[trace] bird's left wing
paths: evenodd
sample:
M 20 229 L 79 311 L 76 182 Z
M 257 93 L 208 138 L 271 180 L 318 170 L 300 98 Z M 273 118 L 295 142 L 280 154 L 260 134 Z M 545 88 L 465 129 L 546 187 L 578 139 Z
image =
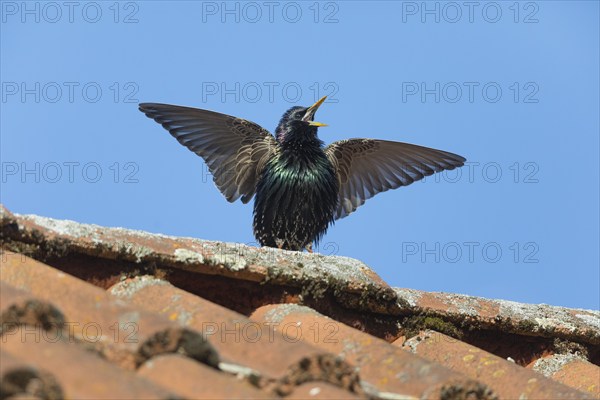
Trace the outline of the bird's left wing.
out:
M 183 145 L 204 159 L 213 177 L 214 182 L 228 201 L 233 202 L 241 197 L 242 203 L 248 203 L 255 193 L 257 181 L 266 162 L 275 151 L 277 144 L 275 138 L 266 130 L 253 122 L 227 115 L 207 110 L 163 104 L 151 103 L 143 103 L 138 106 L 141 111 L 164 127 Z
M 455 154 L 447 152 L 405 143 L 371 139 L 350 139 L 335 142 L 326 147 L 325 151 L 336 172 L 340 186 L 338 206 L 335 215 L 335 219 L 343 218 L 353 212 L 367 200 L 378 193 L 410 184 L 434 173 L 444 170 L 451 170 L 464 164 L 465 158 Z

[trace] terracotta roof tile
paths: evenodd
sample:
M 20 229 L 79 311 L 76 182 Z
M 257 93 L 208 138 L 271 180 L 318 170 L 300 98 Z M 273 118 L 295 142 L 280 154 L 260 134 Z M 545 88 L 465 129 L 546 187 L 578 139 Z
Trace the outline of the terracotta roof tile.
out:
M 6 400 L 45 400 L 45 399 L 35 396 L 21 393 L 16 395 L 8 397 Z
M 361 398 L 340 388 L 324 382 L 309 382 L 299 385 L 290 395 L 286 397 L 286 400 L 308 400 L 312 399 L 317 400 L 341 400 L 339 399 L 350 400 L 359 399 Z
M 257 306 L 279 302 L 294 302 L 308 305 L 327 315 L 335 315 L 337 320 L 392 341 L 402 334 L 395 329 L 399 317 L 424 313 L 434 315 L 458 324 L 469 324 L 469 331 L 475 327 L 490 331 L 545 338 L 560 338 L 595 346 L 600 344 L 600 312 L 542 305 L 532 305 L 500 300 L 490 300 L 470 296 L 440 293 L 430 293 L 407 289 L 391 289 L 369 267 L 358 261 L 344 257 L 329 257 L 317 254 L 309 254 L 184 238 L 179 238 L 119 228 L 109 228 L 30 215 L 13 214 L 0 205 L 0 218 L 4 248 L 30 255 L 106 288 L 116 282 L 125 269 L 147 269 L 157 265 L 169 270 L 169 279 L 187 290 L 248 314 Z M 225 296 L 223 288 L 231 286 L 233 279 L 238 290 L 249 296 Z M 99 268 L 94 275 L 81 267 L 84 262 Z
M 85 342 L 109 359 L 127 368 L 134 368 L 150 357 L 165 352 L 187 352 L 189 356 L 215 366 L 218 361 L 218 355 L 199 332 L 188 331 L 162 317 L 126 306 L 123 302 L 116 301 L 103 290 L 41 263 L 27 258 L 23 263 L 15 257 L 8 257 L 0 265 L 1 280 L 5 283 L 28 291 L 37 298 L 54 304 L 66 316 L 69 336 L 77 340 Z
M 255 282 L 268 281 L 272 284 L 282 284 L 288 286 L 303 287 L 320 280 L 326 274 L 330 290 L 335 291 L 339 303 L 384 312 L 399 310 L 394 292 L 377 274 L 360 261 L 345 257 L 327 256 L 266 248 L 258 248 L 232 243 L 222 243 L 189 238 L 179 238 L 119 228 L 110 228 L 36 216 L 12 214 L 0 204 L 0 216 L 7 249 L 28 250 L 34 258 L 48 258 L 53 254 L 64 255 L 78 253 L 104 259 L 126 261 L 138 264 L 152 262 L 168 267 L 187 270 L 208 275 L 216 275 Z
M 54 376 L 46 371 L 42 371 L 37 367 L 23 361 L 7 352 L 6 350 L 0 348 L 0 398 L 13 398 L 19 395 L 22 397 L 34 397 L 52 400 L 56 400 L 64 398 L 64 394 L 59 384 Z
M 26 324 L 34 326 L 39 326 L 41 329 L 48 330 L 56 329 L 61 330 L 65 327 L 65 322 L 64 315 L 55 307 L 50 303 L 41 301 L 25 291 L 17 289 L 0 280 L 0 334 L 16 329 L 19 325 Z M 4 253 L 6 257 L 16 255 Z
M 413 396 L 419 398 L 444 398 L 446 393 L 453 392 L 459 398 L 466 398 L 468 393 L 482 399 L 495 398 L 494 394 L 485 386 L 438 365 L 424 360 L 374 337 L 324 316 L 309 308 L 297 305 L 284 304 L 264 306 L 255 311 L 250 318 L 273 325 L 277 330 L 290 331 L 289 327 L 296 327 L 290 335 L 296 336 L 298 331 L 309 335 L 304 340 L 318 347 L 339 355 L 352 364 L 358 366 L 360 376 L 372 389 L 372 393 L 378 394 L 385 393 L 389 396 Z
M 593 364 L 584 360 L 579 356 L 571 354 L 556 354 L 539 359 L 530 366 L 535 371 L 564 384 L 572 387 L 583 392 L 589 393 L 596 398 L 600 398 L 600 368 Z
M 576 399 L 583 398 L 582 393 L 567 387 L 517 365 L 464 342 L 434 331 L 428 330 L 402 343 L 398 342 L 394 343 L 413 353 L 488 384 L 500 397 L 509 399 L 528 398 Z
M 521 393 L 558 398 L 597 396 L 598 366 L 600 362 L 600 312 L 478 298 L 470 296 L 390 288 L 365 264 L 351 259 L 151 234 L 144 232 L 13 214 L 0 205 L 0 323 L 2 340 L 25 330 L 48 338 L 63 337 L 64 341 L 20 344 L 32 350 L 43 347 L 52 352 L 61 347 L 67 360 L 83 352 L 110 371 L 87 379 L 102 386 L 112 373 L 120 373 L 122 381 L 145 382 L 158 396 L 221 397 L 359 398 L 366 396 L 386 398 L 493 398 L 492 387 L 504 398 Z M 0 343 L 2 353 L 14 358 L 10 371 L 54 378 L 64 393 L 74 393 L 71 371 L 55 359 L 16 357 L 4 343 Z M 406 339 L 426 360 L 389 343 Z M 10 396 L 46 396 L 17 388 Z M 553 382 L 525 368 L 526 364 L 547 375 Z M 93 393 L 78 387 L 81 396 Z M 3 372 L 10 363 L 0 362 Z M 579 390 L 575 392 L 557 381 Z M 427 330 L 442 332 L 446 337 Z
M 353 369 L 329 354 L 298 340 L 291 340 L 272 330 L 270 326 L 252 321 L 242 315 L 175 287 L 164 281 L 150 277 L 139 277 L 115 284 L 108 292 L 130 303 L 151 311 L 161 314 L 186 327 L 202 331 L 217 350 L 225 362 L 235 366 L 220 365 L 224 369 L 244 371 L 260 386 L 273 392 L 286 395 L 293 391 L 295 386 L 305 381 L 316 380 L 323 380 L 356 392 L 361 392 L 358 382 L 358 377 Z
M 526 304 L 503 300 L 493 300 L 464 295 L 444 293 L 425 292 L 409 289 L 395 288 L 397 295 L 404 300 L 416 311 L 426 312 L 430 315 L 439 315 L 457 322 L 466 322 L 490 329 L 501 330 L 508 333 L 515 333 L 530 336 L 556 337 L 579 341 L 595 345 L 600 345 L 600 311 L 572 309 L 541 304 Z
M 272 399 L 273 395 L 268 394 L 253 387 L 248 383 L 238 379 L 234 376 L 222 373 L 207 366 L 177 354 L 165 354 L 153 358 L 145 362 L 138 370 L 138 375 L 154 382 L 184 398 L 197 399 Z
M 177 398 L 174 395 L 144 379 L 138 377 L 132 372 L 121 369 L 75 343 L 53 338 L 44 337 L 39 330 L 24 326 L 13 333 L 2 337 L 2 350 L 22 362 L 50 372 L 56 379 L 65 398 L 88 399 L 126 399 L 133 398 L 160 399 Z M 4 374 L 3 380 L 7 378 Z

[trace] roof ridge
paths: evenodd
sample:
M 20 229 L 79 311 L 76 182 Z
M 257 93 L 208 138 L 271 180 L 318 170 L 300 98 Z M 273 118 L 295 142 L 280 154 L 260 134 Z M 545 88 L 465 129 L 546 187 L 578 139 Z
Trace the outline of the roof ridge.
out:
M 324 392 L 338 397 L 344 393 L 372 397 L 396 397 L 401 393 L 419 395 L 426 392 L 440 398 L 451 392 L 462 398 L 471 393 L 478 398 L 493 398 L 496 394 L 488 391 L 485 380 L 500 393 L 502 374 L 511 371 L 522 379 L 537 380 L 525 366 L 552 374 L 548 377 L 582 392 L 575 392 L 561 386 L 547 385 L 554 397 L 581 398 L 586 393 L 596 395 L 600 389 L 593 381 L 600 371 L 600 311 L 483 298 L 475 296 L 390 287 L 364 263 L 347 257 L 329 256 L 178 237 L 35 216 L 13 214 L 0 204 L 0 235 L 3 287 L 0 294 L 9 310 L 1 315 L 25 326 L 49 321 L 60 327 L 69 318 L 97 320 L 104 331 L 111 331 L 110 322 L 119 316 L 140 323 L 141 346 L 100 340 L 96 345 L 97 352 L 116 365 L 137 370 L 137 375 L 147 377 L 173 392 L 192 394 L 201 389 L 194 378 L 212 371 L 223 397 L 228 389 L 254 397 L 252 388 L 226 383 L 245 372 L 234 368 L 226 376 L 217 373 L 222 366 L 244 366 L 252 369 L 244 381 L 267 393 L 295 396 Z M 273 318 L 286 317 L 288 326 L 315 336 L 319 326 L 321 343 L 309 351 L 308 336 L 302 339 L 303 346 L 254 346 L 252 334 L 260 325 L 262 311 L 269 325 Z M 392 346 L 409 343 L 413 346 L 421 340 L 419 351 L 426 353 L 433 365 L 414 371 L 408 387 L 395 381 L 410 376 L 406 354 L 408 347 Z M 474 380 L 442 380 L 425 385 L 420 372 L 438 370 L 450 369 Z M 191 332 L 203 332 L 215 346 L 205 364 L 199 335 L 188 338 Z M 478 375 L 474 361 L 493 364 L 486 379 Z M 452 365 L 443 353 L 452 347 L 466 353 L 455 355 Z M 190 364 L 191 368 L 185 379 L 169 373 Z M 332 322 L 340 336 L 338 344 L 328 342 Z M 250 335 L 240 347 L 229 336 Z M 31 359 L 32 366 L 44 368 L 46 360 Z M 33 296 L 18 291 L 30 287 Z M 61 381 L 69 377 L 58 374 L 54 376 Z M 67 380 L 62 388 L 70 392 Z M 314 382 L 300 388 L 306 380 Z M 7 289 L 5 283 L 17 285 Z M 220 336 L 213 332 L 216 325 Z

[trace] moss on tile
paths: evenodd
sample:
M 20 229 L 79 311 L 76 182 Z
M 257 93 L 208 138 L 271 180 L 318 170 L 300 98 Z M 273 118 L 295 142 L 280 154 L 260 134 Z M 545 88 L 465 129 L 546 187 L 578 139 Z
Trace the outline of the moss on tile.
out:
M 560 354 L 566 355 L 571 354 L 580 357 L 584 359 L 589 359 L 589 351 L 586 346 L 576 342 L 571 341 L 558 338 L 555 338 L 553 342 L 553 349 L 555 353 Z
M 416 335 L 421 331 L 430 329 L 444 334 L 454 338 L 461 339 L 463 336 L 463 332 L 452 323 L 436 316 L 424 315 L 414 315 L 406 318 L 401 324 L 405 336 L 409 338 Z

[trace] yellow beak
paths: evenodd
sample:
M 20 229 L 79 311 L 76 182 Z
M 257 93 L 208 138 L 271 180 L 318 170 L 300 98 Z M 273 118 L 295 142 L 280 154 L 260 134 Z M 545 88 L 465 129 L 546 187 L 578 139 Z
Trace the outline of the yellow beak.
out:
M 309 125 L 319 127 L 327 126 L 327 124 L 322 123 L 314 121 L 311 121 L 319 107 L 323 104 L 327 97 L 328 96 L 323 96 L 322 98 L 318 100 L 318 101 L 308 108 L 303 119 L 304 120 L 309 122 Z

